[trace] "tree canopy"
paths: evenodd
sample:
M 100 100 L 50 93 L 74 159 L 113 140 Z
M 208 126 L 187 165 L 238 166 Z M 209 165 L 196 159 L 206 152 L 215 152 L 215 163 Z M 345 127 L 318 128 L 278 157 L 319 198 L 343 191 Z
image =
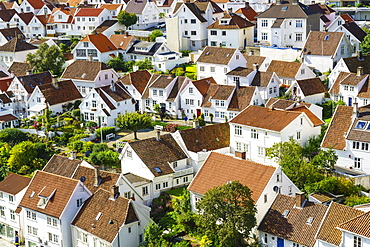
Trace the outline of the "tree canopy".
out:
M 155 42 L 156 38 L 159 37 L 163 36 L 163 32 L 161 30 L 157 29 L 155 30 L 152 31 L 152 32 L 149 36 L 151 42 Z
M 152 122 L 150 117 L 144 114 L 136 113 L 138 112 L 135 112 L 131 113 L 126 113 L 125 115 L 121 115 L 116 118 L 116 125 L 117 127 L 133 131 L 134 133 L 134 138 L 137 139 L 137 132 L 138 130 L 147 128 L 151 127 Z
M 363 52 L 367 54 L 370 53 L 370 34 L 367 34 L 362 42 L 360 44 L 361 49 L 362 47 Z
M 65 62 L 65 57 L 64 59 L 63 52 L 55 45 L 49 46 L 48 44 L 44 43 L 39 46 L 39 47 L 36 53 L 28 53 L 26 57 L 26 62 L 30 64 L 31 67 L 34 72 L 40 72 L 49 71 L 53 74 L 59 76 L 61 75 L 63 70 L 63 66 Z
M 149 70 L 153 69 L 153 67 L 152 62 L 148 59 L 143 59 L 145 60 L 140 60 L 135 62 L 135 66 L 136 65 L 138 66 L 140 70 Z
M 126 11 L 122 11 L 118 14 L 117 18 L 119 23 L 126 26 L 126 27 L 130 27 L 131 26 L 137 22 L 137 18 L 136 14 L 127 12 Z
M 253 199 L 251 197 L 251 193 L 250 189 L 237 181 L 233 181 L 224 185 L 216 187 L 206 192 L 201 200 L 197 203 L 196 208 L 201 212 L 199 215 L 199 220 L 201 227 L 207 236 L 217 236 L 220 246 L 244 246 L 244 239 L 248 238 L 251 230 L 256 224 L 256 217 L 255 219 L 256 210 Z

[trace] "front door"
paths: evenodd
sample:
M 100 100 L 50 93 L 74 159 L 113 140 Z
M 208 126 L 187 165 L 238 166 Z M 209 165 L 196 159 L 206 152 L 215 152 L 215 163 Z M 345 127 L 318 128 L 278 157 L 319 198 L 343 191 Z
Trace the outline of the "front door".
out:
M 201 115 L 201 109 L 196 109 L 197 118 L 198 117 Z
M 277 247 L 284 247 L 284 239 L 280 238 L 277 238 Z
M 353 98 L 349 97 L 348 102 L 348 106 L 352 106 L 352 99 Z

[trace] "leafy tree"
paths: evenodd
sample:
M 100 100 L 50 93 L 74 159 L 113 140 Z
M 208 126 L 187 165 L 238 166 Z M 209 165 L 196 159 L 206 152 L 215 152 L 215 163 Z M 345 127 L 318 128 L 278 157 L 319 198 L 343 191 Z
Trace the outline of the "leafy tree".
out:
M 161 30 L 157 29 L 155 30 L 153 30 L 151 34 L 150 33 L 149 38 L 151 42 L 155 42 L 156 38 L 159 37 L 163 36 L 163 32 Z
M 4 142 L 9 144 L 9 145 L 13 146 L 21 142 L 28 140 L 27 134 L 17 129 L 13 128 L 10 128 L 6 129 L 0 130 L 0 142 Z
M 39 47 L 36 53 L 28 53 L 26 57 L 26 62 L 30 64 L 31 68 L 33 68 L 33 71 L 40 72 L 48 71 L 48 70 L 53 74 L 59 76 L 60 76 L 63 70 L 63 66 L 65 62 L 65 59 L 63 55 L 63 52 L 55 45 L 50 46 L 45 43 L 44 43 L 39 46 Z
M 95 165 L 107 165 L 113 167 L 118 167 L 120 163 L 119 157 L 119 153 L 116 152 L 112 150 L 106 150 L 108 151 L 96 152 L 92 152 L 89 157 L 91 162 Z
M 152 62 L 148 59 L 143 59 L 145 60 L 140 60 L 135 62 L 135 66 L 136 65 L 138 66 L 140 70 L 149 70 L 153 69 L 153 67 Z
M 25 141 L 15 145 L 10 152 L 10 156 L 8 161 L 8 165 L 11 170 L 11 171 L 18 172 L 22 174 L 27 174 L 27 173 L 31 168 L 32 161 L 36 159 L 37 157 L 37 151 L 35 148 L 35 144 L 30 141 Z
M 130 27 L 131 26 L 137 22 L 137 18 L 136 14 L 127 12 L 126 11 L 122 11 L 118 14 L 117 18 L 119 23 L 126 26 L 126 27 Z
M 62 43 L 60 43 L 59 47 L 62 52 L 65 53 L 67 52 L 68 48 L 66 44 Z
M 370 34 L 367 34 L 364 39 L 360 44 L 360 46 L 362 49 L 364 53 L 368 54 L 370 51 Z
M 199 221 L 202 229 L 207 236 L 217 236 L 220 246 L 244 246 L 243 241 L 248 238 L 251 230 L 256 224 L 256 217 L 255 219 L 256 210 L 253 199 L 251 197 L 251 190 L 237 181 L 233 181 L 224 185 L 216 187 L 206 192 L 202 199 L 197 204 L 197 209 L 202 212 L 199 216 Z
M 360 195 L 352 195 L 348 197 L 347 197 L 344 203 L 346 205 L 352 207 L 356 205 L 358 205 L 370 203 L 370 198 L 367 197 L 363 195 L 359 196 Z
M 142 114 L 134 112 L 135 113 L 126 113 L 125 115 L 121 115 L 116 118 L 116 123 L 117 127 L 133 131 L 134 133 L 134 137 L 137 141 L 137 132 L 138 130 L 147 128 L 151 127 L 152 122 L 150 117 L 144 114 Z

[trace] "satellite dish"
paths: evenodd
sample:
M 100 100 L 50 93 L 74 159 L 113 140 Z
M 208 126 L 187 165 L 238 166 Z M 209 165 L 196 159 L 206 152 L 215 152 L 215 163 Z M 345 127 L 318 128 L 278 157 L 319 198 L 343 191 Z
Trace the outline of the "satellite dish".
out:
M 86 181 L 86 177 L 85 176 L 81 176 L 80 179 L 81 182 L 85 182 Z
M 273 191 L 277 193 L 279 190 L 278 186 L 274 186 L 273 189 Z

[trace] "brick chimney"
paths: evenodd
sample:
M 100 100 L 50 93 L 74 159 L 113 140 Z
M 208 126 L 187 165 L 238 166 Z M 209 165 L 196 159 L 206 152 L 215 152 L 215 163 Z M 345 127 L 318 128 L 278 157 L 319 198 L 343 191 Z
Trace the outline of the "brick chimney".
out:
M 303 192 L 296 192 L 295 197 L 296 202 L 295 207 L 298 208 L 303 208 L 303 207 L 305 200 L 305 193 Z
M 359 76 L 362 76 L 363 74 L 363 67 L 361 66 L 357 68 L 357 74 L 355 75 Z
M 115 200 L 120 194 L 119 189 L 120 188 L 116 185 L 113 185 L 111 188 L 111 198 Z
M 100 182 L 100 177 L 99 166 L 94 166 L 95 170 L 94 168 L 94 186 L 99 186 Z

